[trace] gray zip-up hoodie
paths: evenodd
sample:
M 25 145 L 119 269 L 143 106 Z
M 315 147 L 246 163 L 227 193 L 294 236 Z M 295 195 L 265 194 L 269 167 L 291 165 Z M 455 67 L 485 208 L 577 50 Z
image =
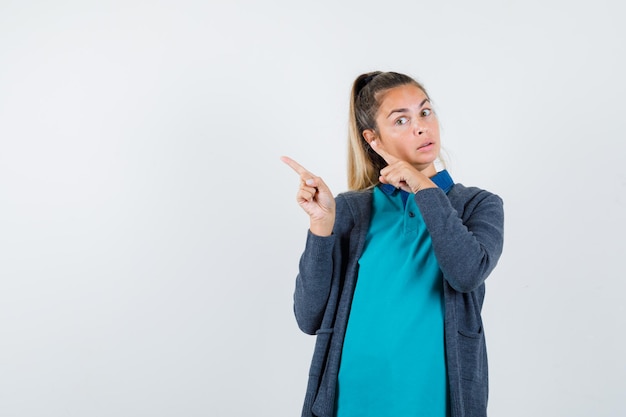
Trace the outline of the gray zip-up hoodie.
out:
M 486 417 L 488 391 L 488 377 L 487 358 L 481 312 L 485 292 L 484 281 L 496 265 L 503 248 L 503 224 L 504 220 L 502 200 L 496 195 L 477 188 L 455 184 L 447 194 L 439 188 L 430 188 L 419 191 L 414 197 L 430 234 L 434 251 L 444 278 L 445 319 L 444 323 L 446 359 L 452 417 Z M 339 194 L 336 198 L 336 218 L 332 236 L 320 237 L 308 232 L 305 249 L 301 257 L 294 297 L 294 311 L 298 325 L 303 332 L 317 336 L 302 413 L 303 417 L 333 417 L 336 387 L 343 343 L 358 272 L 358 261 L 361 255 L 369 225 L 372 201 L 372 189 Z

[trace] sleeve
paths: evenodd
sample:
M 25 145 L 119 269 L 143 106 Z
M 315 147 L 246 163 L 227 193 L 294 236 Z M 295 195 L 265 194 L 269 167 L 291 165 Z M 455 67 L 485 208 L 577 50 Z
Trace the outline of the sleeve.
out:
M 464 203 L 463 213 L 459 213 L 453 206 L 449 198 L 441 189 L 433 188 L 420 191 L 414 196 L 431 236 L 434 251 L 445 280 L 458 292 L 471 292 L 481 285 L 497 264 L 503 248 L 503 226 L 504 222 L 503 203 L 500 197 L 483 190 L 474 193 Z
M 351 213 L 347 203 L 341 194 L 336 199 L 336 211 L 335 224 L 333 228 L 333 234 L 327 237 L 317 236 L 308 231 L 305 248 L 299 263 L 299 272 L 296 278 L 294 297 L 294 309 L 295 317 L 299 327 L 304 333 L 313 334 L 321 327 L 327 305 L 332 293 L 337 297 L 338 283 L 342 269 L 340 265 L 342 261 L 341 247 L 345 244 L 353 222 Z
M 300 329 L 305 333 L 313 335 L 320 328 L 331 288 L 333 265 L 332 255 L 336 236 L 321 237 L 315 235 L 308 231 L 305 248 L 299 263 L 299 272 L 296 278 L 294 297 L 294 311 L 296 320 Z

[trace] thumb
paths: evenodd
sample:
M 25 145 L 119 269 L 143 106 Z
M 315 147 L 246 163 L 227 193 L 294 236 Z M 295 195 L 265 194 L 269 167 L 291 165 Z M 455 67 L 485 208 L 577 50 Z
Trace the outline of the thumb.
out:
M 322 179 L 321 177 L 315 177 L 305 180 L 305 184 L 308 186 L 317 188 L 318 192 L 323 192 L 330 193 L 330 189 L 329 188 Z

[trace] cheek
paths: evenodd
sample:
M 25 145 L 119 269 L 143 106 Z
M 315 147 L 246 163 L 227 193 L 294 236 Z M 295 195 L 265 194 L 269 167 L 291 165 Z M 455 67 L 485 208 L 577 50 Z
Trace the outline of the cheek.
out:
M 431 131 L 432 133 L 437 135 L 437 139 L 439 136 L 439 124 L 437 119 L 435 119 L 432 124 Z

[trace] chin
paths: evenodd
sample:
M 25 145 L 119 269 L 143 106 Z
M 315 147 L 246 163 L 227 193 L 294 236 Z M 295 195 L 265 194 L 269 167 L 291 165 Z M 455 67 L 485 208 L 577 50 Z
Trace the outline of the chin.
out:
M 438 156 L 436 154 L 435 156 L 426 158 L 421 158 L 413 163 L 416 165 L 427 166 L 432 164 L 437 160 Z

